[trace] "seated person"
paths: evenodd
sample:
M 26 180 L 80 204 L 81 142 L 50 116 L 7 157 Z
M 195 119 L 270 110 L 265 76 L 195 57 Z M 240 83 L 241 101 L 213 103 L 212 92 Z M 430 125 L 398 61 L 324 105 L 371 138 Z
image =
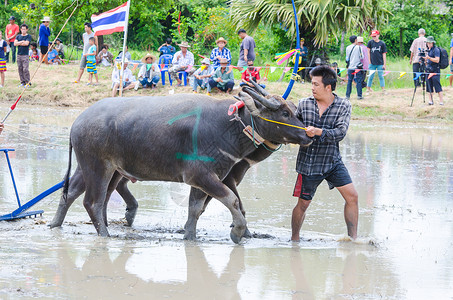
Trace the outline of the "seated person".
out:
M 247 64 L 248 66 L 246 70 L 242 73 L 241 80 L 242 81 L 240 84 L 241 87 L 247 84 L 253 87 L 253 84 L 249 81 L 252 80 L 257 83 L 262 87 L 265 88 L 265 85 L 260 83 L 261 78 L 259 73 L 260 69 L 254 67 L 254 62 L 252 61 L 248 61 Z
M 149 53 L 143 57 L 141 61 L 144 63 L 140 69 L 138 75 L 138 81 L 135 86 L 135 90 L 137 90 L 140 84 L 145 88 L 150 87 L 154 89 L 159 81 L 161 76 L 160 69 L 156 61 L 156 57 Z
M 160 52 L 160 56 L 165 54 L 174 55 L 176 51 L 175 47 L 171 46 L 172 40 L 169 36 L 166 40 L 166 42 L 159 47 L 158 50 Z
M 341 77 L 341 73 L 339 68 L 337 62 L 333 62 L 331 65 L 331 69 L 332 69 L 336 72 L 338 81 L 343 82 L 347 80 L 346 76 L 345 78 Z
M 217 69 L 220 65 L 220 58 L 225 58 L 228 60 L 228 64 L 231 64 L 231 53 L 229 49 L 225 48 L 227 41 L 222 37 L 220 37 L 216 42 L 216 43 L 218 47 L 213 49 L 210 56 L 210 59 L 213 63 L 215 69 Z
M 178 72 L 182 71 L 186 71 L 190 77 L 193 74 L 194 70 L 192 67 L 194 64 L 194 54 L 187 49 L 191 46 L 185 41 L 184 41 L 177 45 L 182 49 L 175 54 L 172 60 L 172 65 L 169 69 L 169 73 L 173 81 L 178 81 L 178 86 L 182 86 L 182 82 L 179 76 Z
M 61 64 L 62 62 L 61 58 L 60 58 L 56 49 L 52 49 L 48 54 L 47 57 L 49 65 L 50 64 Z
M 108 47 L 107 45 L 103 45 L 101 48 L 101 50 L 98 54 L 96 58 L 97 64 L 100 65 L 106 66 L 111 66 L 113 62 L 113 55 L 108 51 Z
M 40 52 L 41 51 L 37 48 L 37 44 L 36 42 L 32 42 L 31 44 L 30 42 L 29 59 L 31 61 L 35 61 L 39 60 Z
M 57 52 L 58 56 L 60 59 L 64 59 L 65 55 L 64 54 L 64 46 L 59 38 L 57 38 L 56 41 L 55 47 L 54 47 Z
M 206 89 L 209 94 L 211 89 L 209 84 L 208 83 L 213 74 L 213 68 L 210 64 L 210 60 L 208 58 L 204 58 L 202 61 L 202 66 L 198 69 L 193 74 L 195 78 L 193 81 L 193 92 L 196 93 L 199 85 L 201 89 Z
M 131 54 L 128 50 L 128 46 L 125 47 L 126 51 L 125 58 L 130 61 L 132 60 L 131 55 Z M 123 55 L 123 51 L 120 51 L 118 55 L 115 59 L 116 60 L 120 60 L 121 62 Z
M 129 60 L 125 59 L 124 64 L 124 70 L 122 83 L 123 87 L 123 90 L 133 89 L 135 86 L 136 82 L 131 70 L 128 68 L 128 64 Z M 116 94 L 119 89 L 120 85 L 120 77 L 121 61 L 116 61 L 116 67 L 113 72 L 112 75 L 112 97 L 115 97 Z
M 220 68 L 217 68 L 213 75 L 209 80 L 209 84 L 211 89 L 216 87 L 220 90 L 230 94 L 234 86 L 234 78 L 233 73 L 231 69 L 227 68 L 228 62 L 229 61 L 225 58 L 221 58 L 220 61 Z M 207 94 L 210 95 L 210 93 Z

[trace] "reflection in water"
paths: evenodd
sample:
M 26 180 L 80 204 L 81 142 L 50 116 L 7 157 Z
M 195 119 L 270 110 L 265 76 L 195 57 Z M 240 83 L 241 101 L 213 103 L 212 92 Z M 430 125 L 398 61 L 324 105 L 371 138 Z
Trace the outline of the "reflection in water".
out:
M 35 207 L 46 210 L 43 219 L 0 223 L 0 299 L 34 298 L 71 299 L 121 299 L 129 296 L 140 299 L 390 299 L 451 299 L 453 288 L 452 250 L 453 236 L 453 163 L 453 132 L 451 127 L 419 127 L 384 125 L 353 124 L 347 137 L 341 144 L 341 152 L 359 193 L 360 211 L 358 242 L 344 242 L 345 230 L 342 198 L 335 192 L 329 192 L 326 184 L 321 185 L 309 211 L 301 233 L 304 239 L 300 245 L 290 244 L 290 218 L 296 199 L 291 196 L 296 176 L 295 163 L 298 147 L 287 146 L 250 170 L 239 188 L 247 213 L 248 226 L 253 233 L 270 235 L 274 238 L 255 238 L 237 247 L 228 238 L 231 217 L 227 209 L 214 200 L 199 220 L 198 243 L 185 243 L 177 230 L 183 227 L 187 214 L 186 187 L 168 183 L 151 182 L 131 184 L 131 189 L 140 204 L 134 228 L 126 228 L 118 220 L 124 216 L 124 205 L 118 195 L 110 202 L 109 211 L 111 239 L 96 237 L 92 225 L 84 223 L 89 219 L 79 199 L 70 210 L 63 229 L 49 230 L 43 222 L 51 220 L 59 199 L 58 192 Z M 11 115 L 11 128 L 0 137 L 1 146 L 17 148 L 11 157 L 20 196 L 24 202 L 63 179 L 67 163 L 67 136 L 71 122 L 79 111 L 31 110 Z M 5 160 L 0 157 L 0 213 L 8 213 L 16 207 L 14 193 Z M 373 240 L 377 246 L 368 245 Z

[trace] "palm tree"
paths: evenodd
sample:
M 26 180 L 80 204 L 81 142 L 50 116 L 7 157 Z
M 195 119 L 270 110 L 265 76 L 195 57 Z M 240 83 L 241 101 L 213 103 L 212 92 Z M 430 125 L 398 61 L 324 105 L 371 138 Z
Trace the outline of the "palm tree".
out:
M 295 0 L 298 20 L 301 28 L 314 32 L 314 44 L 320 47 L 325 45 L 331 33 L 337 38 L 337 34 L 343 31 L 347 31 L 351 29 L 358 29 L 361 31 L 365 31 L 378 25 L 387 22 L 390 12 L 383 8 L 382 1 L 376 0 Z M 232 0 L 231 13 L 232 20 L 239 27 L 250 29 L 256 28 L 260 22 L 269 25 L 279 24 L 288 29 L 288 34 L 294 38 L 296 31 L 292 5 L 291 0 Z

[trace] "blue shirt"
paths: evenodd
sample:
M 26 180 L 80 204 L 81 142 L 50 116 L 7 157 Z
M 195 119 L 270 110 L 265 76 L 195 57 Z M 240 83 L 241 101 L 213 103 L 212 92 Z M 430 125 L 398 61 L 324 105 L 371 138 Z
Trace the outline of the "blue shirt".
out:
M 162 55 L 163 54 L 167 54 L 174 55 L 176 51 L 174 47 L 170 45 L 169 46 L 165 46 L 161 47 L 160 51 Z
M 5 55 L 4 48 L 8 46 L 7 45 L 6 41 L 2 40 L 3 42 L 1 46 L 0 44 L 0 59 L 5 59 Z
M 305 46 L 304 46 L 300 49 L 301 53 L 302 54 L 300 54 L 304 60 L 307 58 L 308 52 L 308 48 Z
M 40 26 L 39 31 L 39 45 L 42 46 L 48 46 L 49 44 L 50 29 L 47 27 L 42 23 Z
M 219 59 L 217 59 L 217 56 L 220 56 L 221 58 L 225 58 L 228 60 L 228 64 L 231 64 L 231 54 L 230 50 L 224 47 L 220 52 L 218 47 L 217 47 L 213 49 L 210 56 L 211 61 L 212 61 L 215 68 L 219 67 L 220 65 Z
M 88 55 L 87 57 L 87 61 L 95 61 L 96 47 L 96 45 L 91 45 L 87 53 L 90 54 L 94 53 L 92 54 L 94 55 Z
M 427 62 L 427 72 L 432 73 L 440 73 L 440 70 L 439 63 L 435 63 L 428 59 Z M 439 57 L 440 59 L 440 51 L 438 47 L 434 46 L 428 51 L 428 56 L 432 58 Z

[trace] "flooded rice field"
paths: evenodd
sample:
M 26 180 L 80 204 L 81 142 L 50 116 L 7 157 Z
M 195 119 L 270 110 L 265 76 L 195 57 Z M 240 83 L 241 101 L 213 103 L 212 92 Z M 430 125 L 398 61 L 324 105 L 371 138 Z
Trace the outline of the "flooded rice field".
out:
M 239 189 L 247 214 L 248 227 L 255 237 L 236 246 L 229 238 L 231 213 L 217 201 L 212 201 L 198 223 L 198 241 L 184 242 L 182 230 L 187 217 L 188 187 L 181 184 L 156 182 L 139 182 L 128 185 L 140 204 L 133 227 L 126 227 L 124 219 L 125 206 L 119 194 L 113 194 L 108 210 L 110 238 L 98 238 L 79 197 L 70 210 L 63 227 L 50 230 L 46 224 L 50 222 L 58 205 L 60 190 L 44 199 L 32 209 L 45 211 L 42 217 L 0 223 L 0 299 L 323 299 L 453 299 L 453 128 L 444 126 L 373 123 L 353 120 L 347 137 L 341 144 L 342 155 L 359 193 L 359 238 L 354 243 L 346 237 L 346 228 L 343 217 L 343 201 L 337 190 L 329 191 L 326 182 L 321 185 L 310 207 L 301 232 L 303 239 L 298 245 L 290 242 L 290 218 L 296 199 L 291 196 L 296 178 L 295 165 L 298 146 L 286 146 L 266 160 L 249 170 Z M 69 126 L 81 110 L 45 109 L 33 107 L 20 107 L 12 114 L 0 139 L 1 148 L 16 148 L 15 152 L 9 152 L 21 201 L 25 202 L 62 180 L 67 167 Z M 5 156 L 0 152 L 0 216 L 18 208 Z M 5 113 L 8 107 L 0 107 Z

